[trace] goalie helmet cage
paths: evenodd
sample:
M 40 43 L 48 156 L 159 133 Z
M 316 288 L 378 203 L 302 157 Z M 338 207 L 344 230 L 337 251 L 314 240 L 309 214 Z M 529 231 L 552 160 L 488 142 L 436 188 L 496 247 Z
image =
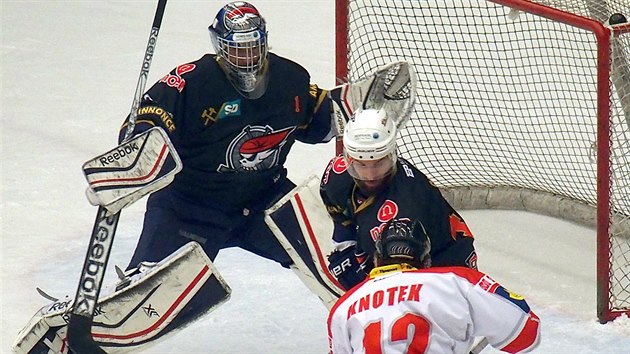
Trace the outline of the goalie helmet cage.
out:
M 519 209 L 566 219 L 597 228 L 597 314 L 600 322 L 605 323 L 624 313 L 630 314 L 630 26 L 618 12 L 630 18 L 630 0 L 435 0 L 413 1 L 365 0 L 336 0 L 336 78 L 352 81 L 365 76 L 381 65 L 401 59 L 413 63 L 418 76 L 417 100 L 414 113 L 399 139 L 399 154 L 409 159 L 428 175 L 455 207 L 461 209 Z

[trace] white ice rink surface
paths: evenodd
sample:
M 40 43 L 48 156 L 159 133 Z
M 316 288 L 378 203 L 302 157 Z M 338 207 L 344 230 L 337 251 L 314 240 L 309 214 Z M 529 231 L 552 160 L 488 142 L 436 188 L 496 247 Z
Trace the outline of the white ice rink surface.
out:
M 37 286 L 56 296 L 74 295 L 96 210 L 87 203 L 84 193 L 85 184 L 80 167 L 85 161 L 115 146 L 119 126 L 130 109 L 156 1 L 55 1 L 3 0 L 1 4 L 1 80 L 0 201 L 2 232 L 0 240 L 1 295 L 0 315 L 2 326 L 0 353 L 8 353 L 17 332 L 46 301 L 34 291 Z M 462 211 L 476 238 L 480 268 L 511 290 L 525 296 L 542 320 L 542 343 L 535 353 L 630 353 L 630 321 L 626 317 L 605 325 L 598 324 L 595 313 L 595 231 L 556 219 L 515 211 Z M 231 301 L 183 331 L 145 352 L 155 353 L 326 353 L 326 308 L 287 269 L 238 249 L 222 250 L 215 263 L 233 290 Z M 254 3 L 268 20 L 272 50 L 299 62 L 311 72 L 313 82 L 325 87 L 334 86 L 333 0 L 261 0 Z M 195 60 L 211 48 L 206 28 L 223 1 L 170 0 L 168 4 L 151 69 L 149 86 L 176 65 Z M 141 229 L 144 200 L 123 211 L 110 263 L 126 266 Z M 297 144 L 289 159 L 289 176 L 298 183 L 311 174 L 320 174 L 334 151 L 331 144 L 312 147 Z M 105 283 L 111 283 L 115 277 L 111 266 Z

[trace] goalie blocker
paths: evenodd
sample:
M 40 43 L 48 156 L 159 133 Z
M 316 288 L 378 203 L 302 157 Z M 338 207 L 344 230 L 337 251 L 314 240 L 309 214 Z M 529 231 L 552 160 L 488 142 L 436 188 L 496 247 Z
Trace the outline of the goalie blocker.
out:
M 160 262 L 141 269 L 130 270 L 129 275 L 114 286 L 103 290 L 97 306 L 92 329 L 92 336 L 98 345 L 108 353 L 127 353 L 146 348 L 167 334 L 172 334 L 200 316 L 211 311 L 229 299 L 231 290 L 200 246 L 195 242 L 191 242 Z M 14 352 L 24 354 L 72 354 L 67 345 L 67 321 L 73 305 L 73 300 L 67 297 L 42 308 L 19 334 L 13 346 Z M 193 305 L 199 301 L 214 305 L 207 307 Z
M 143 197 L 168 185 L 182 168 L 182 163 L 167 134 L 159 127 L 154 127 L 142 133 L 113 149 L 84 163 L 83 172 L 89 185 L 86 194 L 91 204 L 105 207 L 112 215 Z

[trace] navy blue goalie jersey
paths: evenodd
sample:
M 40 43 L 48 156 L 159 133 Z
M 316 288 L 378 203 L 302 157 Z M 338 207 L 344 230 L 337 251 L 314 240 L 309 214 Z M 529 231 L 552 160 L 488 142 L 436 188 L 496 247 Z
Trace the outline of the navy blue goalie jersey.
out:
M 144 96 L 139 109 L 134 134 L 157 125 L 165 129 L 180 156 L 184 166 L 171 185 L 174 190 L 188 199 L 203 204 L 215 204 L 238 208 L 248 207 L 263 195 L 272 192 L 275 184 L 281 179 L 286 178 L 286 171 L 283 167 L 290 149 L 296 140 L 311 143 L 325 142 L 332 137 L 330 110 L 326 91 L 311 84 L 308 72 L 298 64 L 270 53 L 269 58 L 269 79 L 267 89 L 263 96 L 255 100 L 244 98 L 235 90 L 218 64 L 216 56 L 209 53 L 196 61 L 178 66 L 148 90 Z M 121 139 L 126 130 L 127 120 L 121 130 Z

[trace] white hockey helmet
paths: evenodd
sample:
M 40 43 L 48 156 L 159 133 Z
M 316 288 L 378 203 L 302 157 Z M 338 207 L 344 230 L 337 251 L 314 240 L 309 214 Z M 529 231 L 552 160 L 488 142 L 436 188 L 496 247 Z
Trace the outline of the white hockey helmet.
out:
M 234 1 L 224 6 L 218 13 L 209 28 L 212 43 L 219 60 L 219 64 L 236 90 L 247 98 L 256 99 L 262 96 L 266 90 L 268 79 L 268 51 L 266 22 L 257 9 L 249 3 L 242 1 Z
M 396 139 L 397 129 L 394 121 L 388 117 L 384 109 L 359 109 L 346 124 L 343 137 L 344 155 L 349 172 L 355 179 L 364 180 L 375 180 L 383 178 L 393 170 L 396 160 Z M 372 169 L 368 174 L 367 168 Z

